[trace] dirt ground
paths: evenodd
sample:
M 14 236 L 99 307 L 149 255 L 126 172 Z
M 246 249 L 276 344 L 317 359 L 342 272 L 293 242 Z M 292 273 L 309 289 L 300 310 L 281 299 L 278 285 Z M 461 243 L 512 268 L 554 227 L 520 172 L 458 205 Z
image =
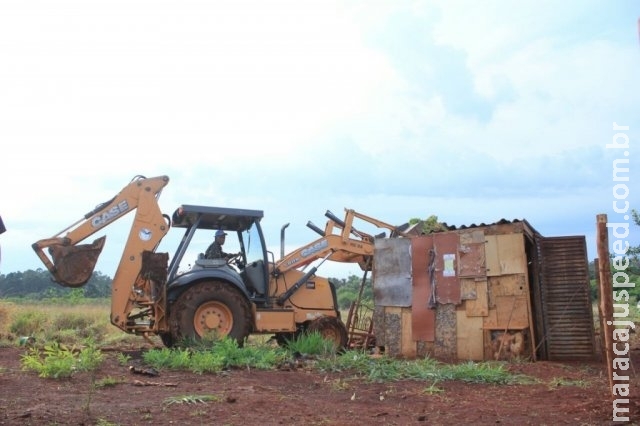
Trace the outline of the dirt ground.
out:
M 540 379 L 540 384 L 516 385 L 482 385 L 451 381 L 433 384 L 422 381 L 402 381 L 386 383 L 368 383 L 345 374 L 325 374 L 306 368 L 288 368 L 275 371 L 235 370 L 216 375 L 161 371 L 157 377 L 131 373 L 129 366 L 118 363 L 115 350 L 106 352 L 106 361 L 94 377 L 84 372 L 64 380 L 42 379 L 32 372 L 20 371 L 20 357 L 25 348 L 0 347 L 0 425 L 313 425 L 408 425 L 412 424 L 439 425 L 469 424 L 478 425 L 597 425 L 620 424 L 612 422 L 612 410 L 605 365 L 601 363 L 565 363 L 545 362 L 508 364 L 511 371 Z M 636 337 L 631 352 L 635 371 L 631 373 L 631 424 L 640 424 L 640 346 Z M 150 347 L 141 344 L 139 348 L 120 348 L 132 356 L 130 365 L 140 359 L 140 351 Z M 92 388 L 92 380 L 98 381 L 105 378 L 115 379 L 116 385 Z M 215 395 L 214 401 L 196 400 L 198 395 Z

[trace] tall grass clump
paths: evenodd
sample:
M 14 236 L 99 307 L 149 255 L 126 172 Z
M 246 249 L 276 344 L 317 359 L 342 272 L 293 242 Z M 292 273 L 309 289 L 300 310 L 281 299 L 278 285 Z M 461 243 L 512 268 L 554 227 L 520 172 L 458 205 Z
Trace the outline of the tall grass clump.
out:
M 29 349 L 28 352 L 21 356 L 21 364 L 23 370 L 33 371 L 37 372 L 40 377 L 57 379 L 71 377 L 75 372 L 88 371 L 94 371 L 100 366 L 104 358 L 103 354 L 91 342 L 87 347 L 80 349 L 63 345 L 57 342 L 46 344 L 42 349 L 35 347 Z
M 287 356 L 283 349 L 270 347 L 264 344 L 240 347 L 235 339 L 225 337 L 217 340 L 203 339 L 191 346 L 184 347 L 155 349 L 147 351 L 142 355 L 145 363 L 159 369 L 186 370 L 201 374 L 206 373 L 214 373 L 233 368 L 251 368 L 269 370 L 280 364 Z
M 286 348 L 291 352 L 306 355 L 331 356 L 337 355 L 338 349 L 333 341 L 326 339 L 319 332 L 313 331 L 315 332 L 305 333 L 294 339 L 286 341 Z
M 38 303 L 20 303 L 0 302 L 0 341 L 12 342 L 21 337 L 31 337 L 39 342 L 56 341 L 70 345 L 78 343 L 90 338 L 94 341 L 105 342 L 110 334 L 116 333 L 120 335 L 125 334 L 109 323 L 109 309 L 105 305 L 92 303 L 71 305 L 55 304 L 45 304 L 38 300 Z
M 502 364 L 490 362 L 470 362 L 458 364 L 445 364 L 430 358 L 411 360 L 394 359 L 389 357 L 384 357 L 373 358 L 361 351 L 348 351 L 334 359 L 319 359 L 317 365 L 320 370 L 330 372 L 350 372 L 360 378 L 375 382 L 384 382 L 400 380 L 427 380 L 435 382 L 449 380 L 457 380 L 472 383 L 503 384 L 523 383 L 527 382 L 527 377 L 513 374 L 504 369 Z
M 10 325 L 9 330 L 12 333 L 18 336 L 34 336 L 43 332 L 46 327 L 48 319 L 47 315 L 43 312 L 35 310 L 21 310 L 15 313 Z

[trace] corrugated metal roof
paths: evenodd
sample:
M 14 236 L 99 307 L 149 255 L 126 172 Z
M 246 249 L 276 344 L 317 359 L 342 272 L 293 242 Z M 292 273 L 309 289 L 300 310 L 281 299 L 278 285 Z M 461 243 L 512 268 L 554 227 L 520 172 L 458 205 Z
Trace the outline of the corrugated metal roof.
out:
M 455 230 L 473 228 L 491 226 L 498 225 L 515 223 L 526 222 L 526 220 L 515 219 L 509 220 L 503 218 L 496 222 L 491 223 L 487 223 L 481 222 L 483 223 L 477 224 L 473 223 L 469 225 L 462 225 L 458 226 L 454 225 L 448 225 L 446 222 L 442 224 L 450 230 Z
M 460 226 L 446 224 L 446 222 L 442 223 L 449 231 L 461 230 L 476 228 L 487 227 L 502 225 L 515 224 L 522 223 L 530 230 L 532 234 L 538 236 L 542 235 L 525 219 L 517 219 L 517 218 L 510 220 L 503 218 L 495 222 L 489 223 L 484 223 L 484 222 L 477 224 L 473 223 L 468 225 L 458 225 Z

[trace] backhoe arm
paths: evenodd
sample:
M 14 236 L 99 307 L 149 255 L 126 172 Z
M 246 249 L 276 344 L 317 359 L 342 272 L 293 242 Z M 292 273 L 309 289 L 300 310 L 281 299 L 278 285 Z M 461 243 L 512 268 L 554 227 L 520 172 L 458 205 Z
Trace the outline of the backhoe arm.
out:
M 139 257 L 142 250 L 155 247 L 169 229 L 159 210 L 156 199 L 169 181 L 167 175 L 148 179 L 138 175 L 112 199 L 99 205 L 81 219 L 52 237 L 38 241 L 31 246 L 54 277 L 55 281 L 64 286 L 75 287 L 84 285 L 90 278 L 105 241 L 105 236 L 95 240 L 93 244 L 79 245 L 79 243 L 128 213 L 137 209 L 137 215 L 122 259 L 132 256 Z M 46 247 L 51 257 L 43 252 Z M 139 238 L 131 238 L 138 234 Z M 159 227 L 159 232 L 153 229 Z M 134 249 L 136 254 L 130 253 Z

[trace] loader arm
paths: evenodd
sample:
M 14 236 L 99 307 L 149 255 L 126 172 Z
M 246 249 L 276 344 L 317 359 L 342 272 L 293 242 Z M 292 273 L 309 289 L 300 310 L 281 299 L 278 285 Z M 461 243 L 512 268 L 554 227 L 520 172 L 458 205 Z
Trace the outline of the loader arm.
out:
M 372 263 L 367 261 L 374 253 L 375 237 L 359 230 L 354 227 L 354 219 L 360 219 L 377 227 L 389 230 L 392 236 L 407 236 L 397 228 L 397 227 L 357 212 L 351 209 L 345 209 L 345 219 L 341 220 L 328 210 L 325 214 L 329 219 L 325 227 L 324 236 L 286 255 L 276 263 L 274 269 L 275 275 L 303 267 L 319 259 L 325 259 L 337 262 L 348 263 L 358 263 L 363 270 L 369 269 Z
M 170 229 L 170 219 L 161 212 L 157 200 L 170 179 L 166 176 L 147 178 L 138 175 L 111 200 L 99 205 L 81 219 L 52 237 L 38 241 L 31 246 L 60 286 L 79 287 L 85 284 L 91 276 L 103 247 L 106 237 L 102 236 L 90 244 L 78 244 L 87 238 L 131 212 L 135 210 L 135 216 L 118 266 L 112 282 L 111 320 L 113 324 L 126 331 L 133 332 L 126 324 L 135 303 L 140 299 L 138 282 L 143 265 L 143 252 L 153 252 Z M 43 249 L 48 249 L 48 256 Z

